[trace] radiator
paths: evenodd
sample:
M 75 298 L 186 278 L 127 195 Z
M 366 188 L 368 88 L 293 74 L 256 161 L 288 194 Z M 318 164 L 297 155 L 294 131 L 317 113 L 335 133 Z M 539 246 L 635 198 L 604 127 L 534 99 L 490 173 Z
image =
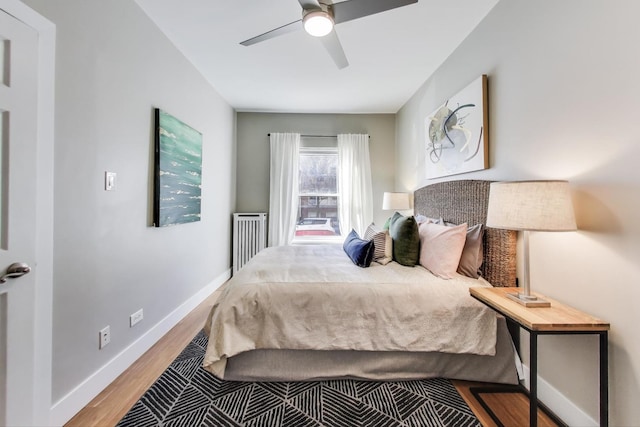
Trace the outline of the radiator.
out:
M 266 247 L 266 223 L 267 213 L 234 213 L 233 216 L 233 275 L 237 273 L 252 257 Z

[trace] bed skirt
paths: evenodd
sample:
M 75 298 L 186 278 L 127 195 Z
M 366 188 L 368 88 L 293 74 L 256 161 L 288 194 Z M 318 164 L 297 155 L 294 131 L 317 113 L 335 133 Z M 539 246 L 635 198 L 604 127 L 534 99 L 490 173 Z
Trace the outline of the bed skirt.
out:
M 232 381 L 307 381 L 337 379 L 396 380 L 411 380 L 440 377 L 460 380 L 514 384 L 518 383 L 516 364 L 518 359 L 504 317 L 498 316 L 497 331 L 496 356 L 426 352 L 392 352 L 340 350 L 336 351 L 292 350 L 267 350 L 263 349 L 244 352 L 228 359 L 224 379 Z

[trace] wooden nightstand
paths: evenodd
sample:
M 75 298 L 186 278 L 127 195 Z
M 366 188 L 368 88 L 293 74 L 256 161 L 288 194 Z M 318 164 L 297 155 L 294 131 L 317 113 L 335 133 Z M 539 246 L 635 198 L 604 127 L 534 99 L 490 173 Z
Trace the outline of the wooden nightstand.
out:
M 537 396 L 537 341 L 538 335 L 558 334 L 599 334 L 600 354 L 600 426 L 608 426 L 608 332 L 610 324 L 587 314 L 542 295 L 535 294 L 551 302 L 551 306 L 531 308 L 525 307 L 508 298 L 505 294 L 517 292 L 518 288 L 488 288 L 472 287 L 470 291 L 471 296 L 477 299 L 516 323 L 530 333 L 530 425 L 533 427 L 537 426 L 538 401 Z

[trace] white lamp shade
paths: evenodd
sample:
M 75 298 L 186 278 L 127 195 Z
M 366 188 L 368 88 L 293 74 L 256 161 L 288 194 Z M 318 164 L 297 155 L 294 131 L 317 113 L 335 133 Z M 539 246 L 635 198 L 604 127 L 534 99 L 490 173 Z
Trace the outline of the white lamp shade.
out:
M 383 210 L 407 210 L 411 208 L 410 201 L 408 193 L 390 192 L 385 192 L 383 196 Z
M 486 226 L 494 228 L 516 230 L 547 231 L 572 231 L 577 229 L 568 181 L 519 181 L 517 182 L 495 182 L 490 185 L 487 219 Z
M 334 22 L 330 14 L 326 12 L 317 10 L 307 13 L 303 18 L 303 25 L 306 32 L 311 35 L 317 37 L 322 37 L 330 33 L 334 26 Z

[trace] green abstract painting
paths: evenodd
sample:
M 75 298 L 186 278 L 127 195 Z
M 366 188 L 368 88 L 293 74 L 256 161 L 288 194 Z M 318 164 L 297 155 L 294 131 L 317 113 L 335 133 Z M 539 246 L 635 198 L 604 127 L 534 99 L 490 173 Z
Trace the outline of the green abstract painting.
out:
M 155 109 L 155 181 L 154 204 L 154 226 L 159 227 L 200 221 L 201 215 L 201 183 L 202 161 L 202 134 L 171 115 L 159 109 Z

